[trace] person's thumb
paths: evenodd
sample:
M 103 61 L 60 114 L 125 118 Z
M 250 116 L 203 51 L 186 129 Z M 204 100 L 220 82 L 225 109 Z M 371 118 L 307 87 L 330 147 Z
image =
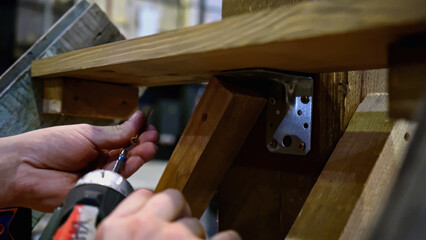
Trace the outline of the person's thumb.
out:
M 90 126 L 89 135 L 90 140 L 99 148 L 104 149 L 111 149 L 123 147 L 129 144 L 132 137 L 136 136 L 136 135 L 141 129 L 144 122 L 144 118 L 143 113 L 138 109 L 127 121 L 120 125 L 99 127 L 101 126 Z

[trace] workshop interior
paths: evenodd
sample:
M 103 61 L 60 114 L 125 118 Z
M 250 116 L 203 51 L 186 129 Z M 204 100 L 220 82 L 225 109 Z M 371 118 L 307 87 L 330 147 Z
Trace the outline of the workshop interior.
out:
M 0 138 L 52 126 L 79 123 L 110 125 L 123 123 L 136 109 L 140 109 L 159 132 L 158 151 L 154 158 L 126 180 L 120 174 L 129 149 L 123 148 L 112 171 L 100 170 L 90 172 L 79 180 L 62 205 L 52 214 L 15 206 L 0 209 L 0 239 L 50 239 L 66 224 L 75 209 L 90 212 L 98 223 L 135 189 L 146 188 L 157 192 L 173 187 L 181 191 L 190 205 L 194 216 L 199 217 L 208 238 L 225 229 L 234 229 L 245 239 L 426 239 L 426 130 L 426 1 L 416 0 L 323 0 L 317 1 L 286 0 L 1 0 L 0 5 Z

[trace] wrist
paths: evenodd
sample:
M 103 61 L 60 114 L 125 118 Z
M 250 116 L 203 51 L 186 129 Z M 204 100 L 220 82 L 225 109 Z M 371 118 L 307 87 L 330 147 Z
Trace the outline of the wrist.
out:
M 19 156 L 19 149 L 15 146 L 19 146 L 14 142 L 16 141 L 15 137 L 7 137 L 5 138 L 0 138 L 0 201 L 0 207 L 14 206 L 16 203 L 17 195 L 15 187 L 16 185 L 16 175 L 18 168 L 22 162 Z

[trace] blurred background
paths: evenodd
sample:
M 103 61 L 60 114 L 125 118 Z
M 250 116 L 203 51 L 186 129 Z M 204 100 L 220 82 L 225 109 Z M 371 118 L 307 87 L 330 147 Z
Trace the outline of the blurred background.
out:
M 105 13 L 127 39 L 145 36 L 176 29 L 220 20 L 222 0 L 86 0 L 90 3 L 96 3 Z M 129 180 L 135 188 L 145 188 L 154 189 L 183 130 L 205 88 L 203 84 L 186 85 L 146 88 L 140 86 L 140 109 L 145 110 L 153 107 L 153 113 L 149 121 L 158 128 L 160 136 L 158 144 L 159 150 L 154 160 L 146 164 L 133 176 Z M 5 71 L 71 7 L 79 0 L 0 0 L 0 76 Z M 215 226 L 216 218 L 214 214 L 210 216 L 208 214 L 202 218 L 204 222 L 209 222 L 213 224 L 208 230 L 211 234 L 216 231 Z

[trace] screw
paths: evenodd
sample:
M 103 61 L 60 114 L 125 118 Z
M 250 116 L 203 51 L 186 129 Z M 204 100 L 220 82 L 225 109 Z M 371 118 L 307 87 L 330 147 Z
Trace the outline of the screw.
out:
M 309 103 L 310 99 L 309 100 L 309 96 L 303 96 L 301 97 L 301 101 L 304 105 L 305 104 Z
M 278 147 L 277 146 L 277 141 L 274 139 L 269 142 L 269 147 L 274 148 Z
M 298 148 L 299 151 L 304 151 L 305 149 L 305 143 L 304 142 L 300 142 L 297 148 Z
M 276 115 L 280 115 L 280 110 L 277 109 L 275 112 Z

